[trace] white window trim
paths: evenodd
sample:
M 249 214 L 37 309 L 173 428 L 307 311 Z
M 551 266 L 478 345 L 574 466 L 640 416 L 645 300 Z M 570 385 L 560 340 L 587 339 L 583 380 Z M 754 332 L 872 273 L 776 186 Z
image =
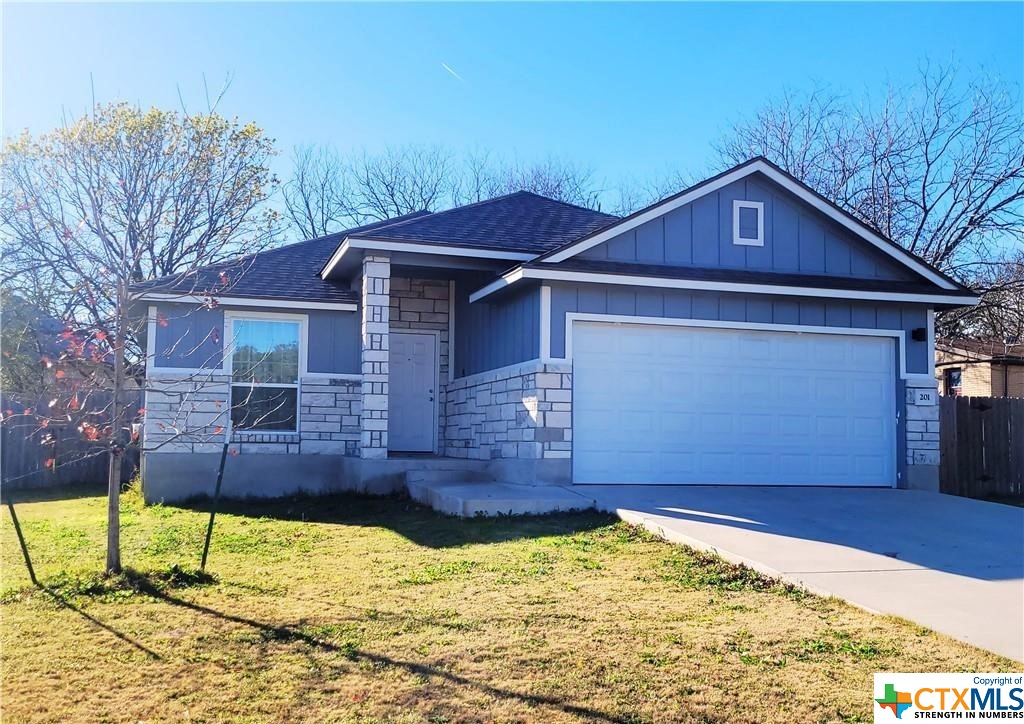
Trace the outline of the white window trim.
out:
M 733 200 L 733 207 L 732 223 L 733 229 L 733 245 L 764 247 L 764 202 L 740 200 Z M 756 238 L 750 238 L 741 236 L 740 229 L 740 213 L 742 209 L 754 209 L 757 214 L 757 233 Z
M 238 434 L 273 435 L 299 437 L 301 433 L 301 406 L 302 380 L 304 376 L 308 376 L 307 365 L 308 341 L 308 316 L 303 314 L 231 310 L 224 313 L 224 370 L 228 377 L 229 392 L 228 397 L 229 412 L 226 423 L 229 439 L 233 431 L 233 426 L 230 412 L 231 404 L 231 392 L 236 385 L 233 374 L 234 320 L 244 320 L 298 322 L 299 327 L 299 365 L 296 384 L 260 383 L 261 387 L 296 388 L 296 430 L 264 430 L 240 429 Z M 239 387 L 245 383 L 236 383 Z

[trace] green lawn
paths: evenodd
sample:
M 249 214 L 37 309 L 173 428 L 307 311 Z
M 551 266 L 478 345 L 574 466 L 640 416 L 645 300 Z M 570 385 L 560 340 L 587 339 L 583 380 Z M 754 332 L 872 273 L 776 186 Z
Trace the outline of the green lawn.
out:
M 873 671 L 1010 671 L 1012 662 L 911 625 L 803 593 L 708 556 L 672 546 L 600 514 L 469 520 L 446 519 L 405 500 L 349 496 L 233 506 L 218 518 L 209 568 L 212 581 L 195 575 L 207 516 L 200 510 L 142 505 L 137 495 L 127 494 L 123 506 L 123 556 L 132 571 L 119 579 L 102 580 L 105 500 L 98 496 L 20 504 L 17 509 L 46 592 L 30 588 L 8 513 L 2 519 L 1 629 L 3 721 L 373 721 L 418 722 L 509 721 L 866 721 L 871 717 Z

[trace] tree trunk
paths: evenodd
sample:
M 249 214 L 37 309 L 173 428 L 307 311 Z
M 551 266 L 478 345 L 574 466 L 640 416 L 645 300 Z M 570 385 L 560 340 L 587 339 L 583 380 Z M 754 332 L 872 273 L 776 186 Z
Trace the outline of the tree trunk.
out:
M 112 395 L 111 426 L 108 479 L 108 518 L 106 572 L 110 574 L 117 574 L 121 572 L 119 511 L 121 475 L 124 446 L 122 427 L 121 395 L 124 382 L 124 342 L 126 329 L 127 299 L 127 280 L 121 279 L 118 283 L 117 299 L 115 311 L 116 317 L 116 334 L 113 347 L 114 359 L 114 375 Z

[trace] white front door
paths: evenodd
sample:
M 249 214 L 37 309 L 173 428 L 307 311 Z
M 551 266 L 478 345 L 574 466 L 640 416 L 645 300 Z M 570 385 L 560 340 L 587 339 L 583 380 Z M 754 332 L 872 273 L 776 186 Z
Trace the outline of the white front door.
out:
M 869 336 L 690 327 L 576 322 L 573 327 L 573 462 L 575 483 L 608 483 L 893 486 L 896 476 L 896 401 L 895 352 L 893 338 Z
M 433 334 L 409 333 L 391 331 L 389 335 L 389 389 L 388 450 L 406 452 L 434 452 L 436 443 L 437 405 L 437 336 Z

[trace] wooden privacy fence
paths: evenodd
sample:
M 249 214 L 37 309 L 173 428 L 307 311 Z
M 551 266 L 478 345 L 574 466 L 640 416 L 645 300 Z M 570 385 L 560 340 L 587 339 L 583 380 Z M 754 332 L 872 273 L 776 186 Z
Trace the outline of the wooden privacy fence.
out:
M 20 415 L 26 408 L 45 409 L 46 401 L 25 398 L 24 396 L 4 393 L 0 398 L 5 417 L 0 425 L 0 484 L 5 491 L 55 487 L 78 484 L 106 483 L 108 474 L 107 442 L 88 440 L 78 431 L 78 420 L 64 424 L 50 424 L 43 429 L 32 415 Z M 126 452 L 122 469 L 122 483 L 130 480 L 139 463 L 138 447 L 130 446 Z M 141 402 L 141 391 L 124 392 L 127 409 L 137 409 Z M 91 399 L 99 410 L 109 406 L 111 397 L 108 393 L 92 393 Z M 16 413 L 9 416 L 8 411 Z
M 940 398 L 940 476 L 942 492 L 976 498 L 1024 496 L 1024 398 L 948 397 Z

